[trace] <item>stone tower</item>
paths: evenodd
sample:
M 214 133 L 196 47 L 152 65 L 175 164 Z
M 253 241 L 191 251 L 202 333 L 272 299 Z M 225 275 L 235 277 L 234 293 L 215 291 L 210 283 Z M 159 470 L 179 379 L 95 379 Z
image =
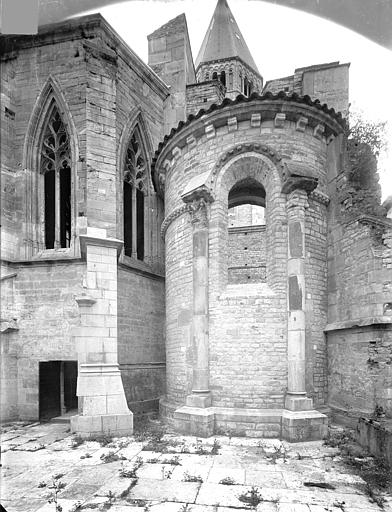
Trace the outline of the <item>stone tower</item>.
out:
M 249 97 L 252 92 L 261 92 L 263 85 L 263 79 L 259 72 L 251 54 L 226 0 L 219 0 L 216 7 L 198 55 L 196 61 L 196 74 L 198 83 L 210 80 L 219 80 L 226 88 L 226 97 L 234 99 L 239 93 Z

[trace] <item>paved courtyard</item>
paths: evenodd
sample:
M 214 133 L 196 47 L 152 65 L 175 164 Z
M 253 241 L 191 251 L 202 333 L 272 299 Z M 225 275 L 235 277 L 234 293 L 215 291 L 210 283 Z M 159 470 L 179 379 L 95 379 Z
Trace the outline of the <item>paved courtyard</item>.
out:
M 1 503 L 7 512 L 52 512 L 59 511 L 65 512 L 81 510 L 109 510 L 113 512 L 229 512 L 253 509 L 259 512 L 366 512 L 383 510 L 369 495 L 364 480 L 346 465 L 338 449 L 319 442 L 291 444 L 277 440 L 248 439 L 220 436 L 203 440 L 166 433 L 163 437 L 140 433 L 135 437 L 83 442 L 69 433 L 69 424 L 52 423 L 24 425 L 19 423 L 3 429 L 2 442 L 3 451 L 2 468 Z M 392 512 L 392 498 L 384 493 L 384 510 Z

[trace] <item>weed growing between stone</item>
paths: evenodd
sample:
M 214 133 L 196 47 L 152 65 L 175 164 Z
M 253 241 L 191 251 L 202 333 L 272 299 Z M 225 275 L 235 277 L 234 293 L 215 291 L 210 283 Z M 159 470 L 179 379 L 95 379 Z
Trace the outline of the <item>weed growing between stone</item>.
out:
M 58 495 L 61 491 L 67 485 L 60 480 L 62 476 L 64 476 L 62 473 L 52 476 L 52 483 L 48 488 L 52 490 L 52 491 L 48 497 L 47 500 L 49 504 L 53 503 L 55 508 L 54 509 L 55 512 L 62 512 L 62 508 L 60 504 L 58 504 Z
M 169 458 L 162 459 L 160 462 L 161 464 L 172 465 L 176 466 L 181 465 L 179 456 L 177 455 L 173 457 L 169 459 Z
M 241 502 L 246 503 L 248 506 L 253 507 L 257 507 L 262 501 L 263 503 L 263 498 L 259 491 L 257 487 L 253 486 L 252 487 L 252 488 L 246 492 L 238 496 L 238 498 Z
M 233 478 L 229 477 L 225 477 L 219 481 L 219 484 L 226 485 L 236 485 L 236 481 Z
M 355 441 L 353 430 L 347 429 L 331 430 L 324 442 L 327 446 L 339 448 L 340 453 L 345 464 L 353 469 L 355 473 L 363 479 L 366 484 L 364 490 L 370 502 L 375 503 L 382 509 L 385 502 L 385 500 L 381 493 L 390 493 L 392 490 L 392 469 L 385 458 L 378 458 L 371 456 L 361 447 Z
M 262 442 L 264 441 L 260 441 L 257 446 L 258 446 L 262 455 L 269 460 L 274 464 L 276 464 L 278 459 L 283 459 L 283 462 L 287 462 L 287 451 L 286 447 L 282 444 L 279 446 L 274 446 L 272 447 L 272 451 L 267 451 L 266 448 L 267 446 Z
M 162 467 L 162 479 L 170 479 L 172 474 L 174 470 L 174 468 L 170 469 L 168 469 L 164 467 Z
M 121 460 L 127 460 L 125 456 L 119 455 L 113 451 L 110 451 L 106 454 L 102 454 L 100 458 L 105 464 Z
M 136 471 L 142 466 L 144 462 L 142 458 L 141 457 L 137 457 L 134 462 L 133 466 L 129 469 L 125 468 L 122 462 L 121 467 L 119 470 L 119 476 L 123 478 L 132 478 L 137 479 Z
M 185 472 L 183 477 L 183 481 L 186 482 L 197 482 L 202 483 L 203 481 L 202 477 L 197 475 L 192 475 L 187 472 Z

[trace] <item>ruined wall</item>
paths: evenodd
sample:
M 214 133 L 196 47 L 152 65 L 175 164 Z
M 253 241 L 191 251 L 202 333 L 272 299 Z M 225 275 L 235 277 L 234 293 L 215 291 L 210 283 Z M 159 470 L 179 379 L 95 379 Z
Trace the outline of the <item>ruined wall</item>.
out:
M 369 417 L 375 414 L 377 409 L 392 417 L 392 330 L 391 325 L 382 325 L 355 327 L 328 332 L 328 358 L 329 404 L 332 409 L 334 418 L 354 427 L 359 416 Z
M 365 166 L 366 175 L 358 194 L 350 183 L 350 167 L 355 160 L 351 151 L 347 159 L 345 140 L 331 146 L 331 162 L 335 164 L 329 169 L 329 194 L 331 202 L 328 208 L 328 324 L 326 328 L 328 347 L 328 400 L 335 417 L 342 421 L 354 423 L 359 416 L 373 414 L 379 407 L 391 418 L 392 412 L 392 268 L 392 222 L 377 212 L 381 212 L 378 194 L 367 194 L 372 188 L 377 190 L 378 180 L 374 164 Z M 338 158 L 339 150 L 344 158 Z
M 147 275 L 121 265 L 118 271 L 118 357 L 126 396 L 129 408 L 135 413 L 147 412 L 158 409 L 158 400 L 165 392 L 165 356 L 164 323 L 165 308 L 164 297 L 164 278 L 153 274 Z

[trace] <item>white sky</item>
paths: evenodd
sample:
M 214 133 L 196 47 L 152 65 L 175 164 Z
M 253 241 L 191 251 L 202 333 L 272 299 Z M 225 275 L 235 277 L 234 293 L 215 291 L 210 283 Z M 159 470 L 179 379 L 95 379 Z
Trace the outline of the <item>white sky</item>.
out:
M 389 146 L 389 151 L 380 156 L 379 163 L 380 182 L 382 187 L 383 199 L 392 194 L 392 52 L 344 27 L 324 19 L 292 9 L 256 0 L 229 0 L 229 4 L 262 76 L 264 81 L 293 74 L 295 68 L 332 61 L 350 62 L 350 100 L 353 110 L 362 111 L 366 119 L 377 121 L 389 121 L 387 135 Z M 139 57 L 147 63 L 147 35 L 171 19 L 182 13 L 186 14 L 194 61 L 195 60 L 216 4 L 216 0 L 175 0 L 171 1 L 153 0 L 134 0 L 98 9 L 99 11 Z

